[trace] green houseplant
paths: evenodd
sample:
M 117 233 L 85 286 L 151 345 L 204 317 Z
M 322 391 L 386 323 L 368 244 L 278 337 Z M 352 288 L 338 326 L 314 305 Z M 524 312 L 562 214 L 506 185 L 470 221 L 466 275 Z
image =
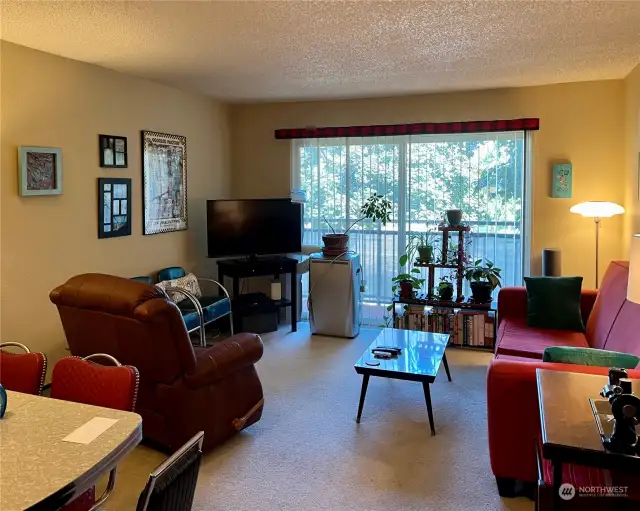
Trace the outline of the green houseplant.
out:
M 452 301 L 453 299 L 454 288 L 452 280 L 454 276 L 450 275 L 445 275 L 441 278 L 436 291 L 437 296 L 440 301 Z
M 490 302 L 492 298 L 492 294 L 495 288 L 501 286 L 501 269 L 494 266 L 493 262 L 485 258 L 483 263 L 483 259 L 475 260 L 473 264 L 466 267 L 464 273 L 465 278 L 470 282 L 473 301 L 480 303 Z
M 392 278 L 392 291 L 394 295 L 397 294 L 403 298 L 412 298 L 417 290 L 421 288 L 426 279 L 420 278 L 420 269 L 414 268 L 408 273 L 400 273 L 396 276 Z
M 322 238 L 324 244 L 325 250 L 332 251 L 347 251 L 349 238 L 348 233 L 355 225 L 363 220 L 368 218 L 374 221 L 381 221 L 382 225 L 386 225 L 386 221 L 390 221 L 392 206 L 391 201 L 381 194 L 374 193 L 364 202 L 360 209 L 361 217 L 356 220 L 342 233 L 337 233 L 333 227 L 325 217 L 323 217 L 325 221 L 332 231 L 332 233 L 323 235 Z
M 399 274 L 392 278 L 392 295 L 397 295 L 403 298 L 410 298 L 414 296 L 415 292 L 420 289 L 425 282 L 425 278 L 421 278 L 421 271 L 417 268 L 412 268 L 411 270 L 405 269 L 409 260 L 406 253 L 399 258 L 399 263 L 403 270 Z M 387 310 L 392 310 L 389 306 Z
M 409 235 L 407 245 L 405 249 L 406 254 L 400 257 L 400 266 L 405 266 L 408 262 L 411 263 L 418 259 L 421 264 L 430 264 L 433 260 L 433 255 L 435 246 L 434 243 L 436 239 L 436 233 L 428 230 L 427 232 Z

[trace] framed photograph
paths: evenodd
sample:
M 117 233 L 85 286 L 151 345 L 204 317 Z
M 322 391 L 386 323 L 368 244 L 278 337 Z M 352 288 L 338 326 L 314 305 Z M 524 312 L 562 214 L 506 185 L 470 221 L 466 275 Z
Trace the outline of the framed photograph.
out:
M 106 135 L 101 134 L 99 137 L 100 161 L 100 166 L 104 168 L 127 168 L 127 138 L 118 136 Z
M 553 164 L 552 189 L 552 198 L 572 198 L 572 165 L 569 163 Z
M 131 179 L 127 178 L 98 178 L 98 238 L 109 238 L 131 235 Z
M 62 160 L 61 149 L 48 147 L 20 146 L 19 151 L 19 195 L 26 196 L 58 195 L 62 194 Z
M 142 145 L 143 201 L 143 234 L 148 235 L 175 231 L 186 230 L 188 225 L 187 218 L 187 160 L 186 137 L 148 131 L 141 131 Z

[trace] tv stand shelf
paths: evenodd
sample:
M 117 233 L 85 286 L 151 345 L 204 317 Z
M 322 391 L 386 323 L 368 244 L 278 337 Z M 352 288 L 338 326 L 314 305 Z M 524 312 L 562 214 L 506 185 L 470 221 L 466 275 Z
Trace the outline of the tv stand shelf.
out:
M 225 259 L 217 261 L 219 281 L 224 284 L 224 277 L 228 277 L 232 279 L 232 294 L 233 298 L 238 298 L 239 294 L 239 279 L 262 276 L 273 276 L 277 278 L 282 274 L 289 274 L 290 282 L 291 296 L 274 302 L 277 307 L 291 307 L 291 326 L 292 332 L 297 331 L 297 287 L 296 280 L 298 260 L 284 256 L 268 256 L 264 257 L 260 257 Z M 234 318 L 234 323 L 241 318 Z

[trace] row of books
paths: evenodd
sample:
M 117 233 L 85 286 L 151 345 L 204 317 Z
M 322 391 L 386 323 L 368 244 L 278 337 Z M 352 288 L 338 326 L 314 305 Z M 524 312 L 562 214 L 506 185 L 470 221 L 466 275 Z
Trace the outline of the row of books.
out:
M 449 344 L 463 346 L 494 347 L 494 324 L 495 318 L 487 312 L 469 311 L 459 311 L 455 313 L 449 309 L 432 309 L 426 313 L 423 306 L 409 306 L 404 314 L 396 316 L 394 328 L 440 333 L 446 333 L 450 335 L 450 340 Z

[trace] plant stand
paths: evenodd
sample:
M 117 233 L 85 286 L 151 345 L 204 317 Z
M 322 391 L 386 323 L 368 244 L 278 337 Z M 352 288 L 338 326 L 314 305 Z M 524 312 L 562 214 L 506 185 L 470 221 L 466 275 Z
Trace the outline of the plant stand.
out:
M 442 258 L 440 263 L 432 263 L 426 264 L 414 262 L 413 266 L 427 269 L 428 276 L 427 299 L 434 300 L 433 291 L 435 284 L 435 270 L 438 268 L 451 269 L 457 269 L 456 276 L 456 295 L 455 302 L 461 302 L 465 299 L 462 294 L 463 280 L 463 272 L 464 264 L 462 260 L 464 253 L 465 234 L 470 232 L 470 226 L 439 226 L 437 229 L 443 233 L 442 246 Z M 449 235 L 453 232 L 458 232 L 458 256 L 456 265 L 450 265 L 446 264 L 449 246 Z
M 443 233 L 442 260 L 438 263 L 425 264 L 413 261 L 413 267 L 426 268 L 428 273 L 428 287 L 426 293 L 418 293 L 412 298 L 393 297 L 392 320 L 395 328 L 397 315 L 396 304 L 403 304 L 409 314 L 414 314 L 415 321 L 402 328 L 450 334 L 449 346 L 490 350 L 494 349 L 497 332 L 497 303 L 475 303 L 470 300 L 465 300 L 462 293 L 463 281 L 465 235 L 470 232 L 470 226 L 441 226 L 437 229 Z M 456 290 L 455 299 L 450 301 L 441 301 L 432 294 L 435 286 L 435 273 L 438 268 L 456 269 Z M 457 264 L 453 265 L 446 264 L 449 246 L 449 233 L 458 233 L 458 253 Z M 431 307 L 431 313 L 445 318 L 435 317 L 436 321 L 428 321 L 428 315 L 425 317 L 425 307 Z M 483 320 L 478 324 L 474 323 L 473 315 L 483 315 Z M 485 331 L 485 318 L 487 326 Z

